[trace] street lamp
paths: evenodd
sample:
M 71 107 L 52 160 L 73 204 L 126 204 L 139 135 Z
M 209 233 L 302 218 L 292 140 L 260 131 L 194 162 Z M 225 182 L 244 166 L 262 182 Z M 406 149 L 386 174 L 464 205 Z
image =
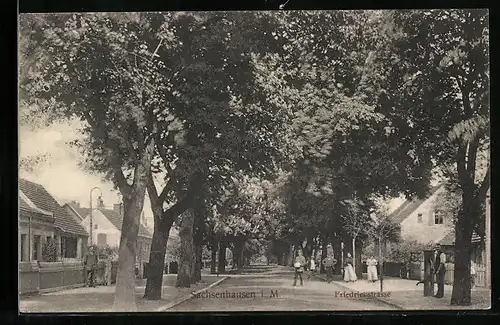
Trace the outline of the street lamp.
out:
M 93 219 L 92 212 L 93 214 L 92 203 L 92 195 L 93 191 L 97 189 L 100 193 L 100 196 L 98 197 L 102 197 L 102 192 L 100 188 L 99 187 L 95 187 L 91 189 L 90 194 L 90 234 L 89 232 L 90 238 L 90 245 L 93 245 Z

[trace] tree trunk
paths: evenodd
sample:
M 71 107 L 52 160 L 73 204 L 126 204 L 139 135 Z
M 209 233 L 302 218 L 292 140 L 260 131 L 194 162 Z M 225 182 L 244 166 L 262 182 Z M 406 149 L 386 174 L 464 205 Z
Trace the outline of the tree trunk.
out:
M 308 259 L 311 257 L 313 248 L 313 236 L 309 236 L 307 239 L 306 244 L 303 250 L 304 256 Z
M 194 236 L 194 266 L 193 279 L 194 283 L 201 281 L 201 271 L 203 264 L 202 258 L 203 244 L 203 228 L 202 230 L 204 220 L 202 219 L 204 218 L 203 214 L 202 209 L 197 209 L 195 212 Z
M 144 298 L 150 300 L 161 300 L 163 275 L 165 268 L 165 258 L 169 233 L 173 223 L 173 219 L 166 221 L 164 225 L 161 224 L 161 210 L 156 209 L 155 216 L 155 222 L 150 254 L 148 276 L 145 291 Z
M 341 245 L 341 241 L 337 234 L 334 234 L 332 239 L 332 243 L 334 254 L 334 258 L 338 261 L 334 270 L 335 274 L 341 274 L 341 270 L 342 264 L 341 258 L 342 250 Z
M 194 242 L 193 238 L 194 222 L 195 217 L 194 214 L 193 209 L 189 209 L 183 214 L 179 233 L 180 239 L 180 248 L 178 272 L 177 278 L 176 287 L 190 287 L 193 282 L 192 275 L 193 277 L 194 261 Z
M 231 250 L 232 254 L 232 262 L 233 268 L 237 268 L 238 266 L 238 256 L 239 256 L 236 252 L 236 248 L 234 248 Z M 236 245 L 234 244 L 233 244 L 234 246 Z
M 215 274 L 217 273 L 216 262 L 217 256 L 218 242 L 215 236 L 213 236 L 211 240 L 211 268 L 210 272 L 211 274 Z
M 320 273 L 325 273 L 325 269 L 323 264 L 322 262 L 327 256 L 327 242 L 323 237 L 322 244 L 321 257 L 320 268 Z
M 219 274 L 223 274 L 225 273 L 226 255 L 226 250 L 227 244 L 224 239 L 221 239 L 219 242 L 219 253 L 218 268 L 218 272 Z
M 378 262 L 379 266 L 379 270 L 380 292 L 383 292 L 383 286 L 384 272 L 383 274 L 384 259 L 382 255 L 382 241 L 380 235 L 378 238 L 378 244 L 379 248 L 378 250 L 379 256 L 379 260 Z
M 355 259 L 353 257 L 353 261 L 355 260 L 355 272 L 358 278 L 358 279 L 362 279 L 362 254 L 363 246 L 361 241 L 357 240 L 356 241 L 356 247 L 355 245 L 356 250 L 355 255 Z
M 237 237 L 234 242 L 234 244 L 233 265 L 238 269 L 239 269 L 244 266 L 243 265 L 243 257 L 244 241 L 241 237 Z
M 201 271 L 203 267 L 203 263 L 202 252 L 203 248 L 201 244 L 194 246 L 195 250 L 195 258 L 194 279 L 194 283 L 196 283 L 200 282 L 202 278 Z
M 454 280 L 451 301 L 451 305 L 471 305 L 470 263 L 472 234 L 473 230 L 473 218 L 476 217 L 473 213 L 478 213 L 476 206 L 469 197 L 469 193 L 464 192 L 463 198 L 462 209 L 459 213 L 455 227 L 455 251 L 454 274 Z
M 272 255 L 272 251 L 273 245 L 272 241 L 268 241 L 266 247 L 265 251 L 266 263 L 268 265 L 270 265 L 273 253 Z
M 123 196 L 124 212 L 120 242 L 119 251 L 118 267 L 116 281 L 113 310 L 119 312 L 132 312 L 137 311 L 135 287 L 135 265 L 138 233 L 141 213 L 143 209 L 146 188 L 150 171 L 150 165 L 154 143 L 150 142 L 146 147 L 134 171 L 134 178 L 132 186 L 128 185 L 123 178 L 123 174 L 119 174 L 121 182 L 119 186 Z

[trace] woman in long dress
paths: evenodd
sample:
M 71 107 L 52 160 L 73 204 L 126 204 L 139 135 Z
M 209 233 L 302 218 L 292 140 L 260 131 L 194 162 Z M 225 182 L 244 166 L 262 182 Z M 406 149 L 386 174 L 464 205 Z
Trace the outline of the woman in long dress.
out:
M 373 257 L 375 256 L 371 256 L 366 262 L 367 266 L 367 277 L 369 282 L 374 282 L 378 280 L 377 273 L 377 269 L 378 261 Z
M 353 282 L 357 280 L 357 277 L 354 270 L 353 265 L 353 261 L 352 257 L 350 253 L 348 253 L 344 263 L 344 281 L 347 282 Z
M 110 286 L 111 284 L 111 278 L 112 260 L 112 256 L 107 256 L 105 262 L 105 269 L 104 278 L 104 282 L 106 286 Z

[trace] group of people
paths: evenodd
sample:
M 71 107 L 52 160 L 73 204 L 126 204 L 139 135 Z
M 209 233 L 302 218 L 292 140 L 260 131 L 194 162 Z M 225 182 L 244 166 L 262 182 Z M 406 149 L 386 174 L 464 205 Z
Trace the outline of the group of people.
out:
M 98 268 L 98 256 L 95 251 L 93 247 L 89 247 L 88 253 L 86 255 L 84 259 L 84 263 L 86 275 L 86 282 L 87 286 L 92 287 L 96 287 L 96 272 Z M 109 286 L 111 283 L 111 279 L 112 257 L 110 256 L 105 259 L 104 285 Z
M 296 286 L 298 278 L 303 286 L 303 281 L 302 275 L 307 269 L 308 273 L 307 277 L 308 281 L 316 272 L 317 268 L 317 263 L 312 255 L 307 262 L 301 250 L 299 250 L 294 261 L 295 274 L 293 286 Z M 343 260 L 343 280 L 346 282 L 353 282 L 357 281 L 357 276 L 353 266 L 353 259 L 350 253 L 347 253 L 347 257 Z M 327 282 L 330 283 L 333 279 L 334 272 L 337 261 L 334 256 L 333 252 L 329 252 L 326 258 L 321 261 L 326 271 L 327 277 Z M 372 256 L 366 261 L 368 268 L 367 270 L 368 274 L 368 281 L 373 282 L 377 281 L 377 260 Z

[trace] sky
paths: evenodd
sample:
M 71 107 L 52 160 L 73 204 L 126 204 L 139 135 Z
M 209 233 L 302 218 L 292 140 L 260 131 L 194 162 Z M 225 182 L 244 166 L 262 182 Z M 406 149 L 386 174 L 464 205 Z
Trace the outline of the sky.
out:
M 56 198 L 61 205 L 70 201 L 78 201 L 82 207 L 89 207 L 90 199 L 90 190 L 97 185 L 102 191 L 102 197 L 106 207 L 112 208 L 113 204 L 121 202 L 117 190 L 113 189 L 112 182 L 104 180 L 101 176 L 90 174 L 81 169 L 78 165 L 80 156 L 76 148 L 70 146 L 67 142 L 77 139 L 80 135 L 77 131 L 80 125 L 78 121 L 56 123 L 47 128 L 41 129 L 35 131 L 20 127 L 19 138 L 19 148 L 20 158 L 45 153 L 50 153 L 50 158 L 32 173 L 20 170 L 20 177 L 42 185 Z M 152 224 L 153 219 L 149 199 L 146 198 L 144 204 L 144 216 L 149 219 L 147 224 Z M 95 206 L 99 190 L 94 190 L 93 195 L 93 206 Z

